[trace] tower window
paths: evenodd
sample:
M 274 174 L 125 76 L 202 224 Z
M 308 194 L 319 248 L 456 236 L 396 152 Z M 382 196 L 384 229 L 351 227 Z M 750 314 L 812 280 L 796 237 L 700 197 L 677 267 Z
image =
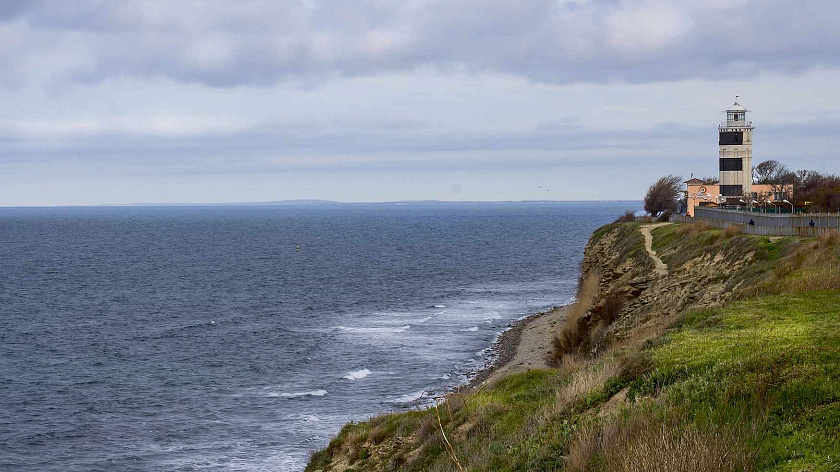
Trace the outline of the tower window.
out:
M 720 190 L 721 188 L 721 194 L 728 197 L 730 196 L 734 197 L 735 196 L 741 196 L 743 193 L 741 185 L 721 185 Z
M 743 159 L 739 158 L 724 158 L 719 160 L 719 171 L 743 171 Z
M 720 132 L 719 137 L 719 145 L 743 145 L 743 132 L 738 131 L 736 132 Z

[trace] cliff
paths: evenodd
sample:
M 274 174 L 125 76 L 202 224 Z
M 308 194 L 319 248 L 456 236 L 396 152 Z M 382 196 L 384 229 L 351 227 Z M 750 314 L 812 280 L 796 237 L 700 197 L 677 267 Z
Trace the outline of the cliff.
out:
M 661 275 L 655 273 L 653 260 L 645 250 L 640 225 L 631 223 L 602 227 L 594 234 L 586 248 L 582 266 L 583 278 L 592 273 L 599 275 L 600 293 L 590 314 L 596 315 L 609 294 L 617 295 L 623 302 L 610 329 L 619 337 L 629 335 L 645 323 L 676 315 L 690 309 L 722 305 L 739 296 L 740 292 L 770 269 L 772 256 L 768 249 L 773 246 L 768 238 L 764 241 L 703 227 L 670 225 L 657 226 L 652 232 L 654 236 L 653 248 L 666 265 L 666 273 Z M 792 242 L 774 238 L 778 245 L 775 252 Z
M 325 450 L 315 453 L 306 471 L 484 471 L 633 471 L 840 470 L 840 257 L 837 239 L 761 238 L 694 225 L 641 226 L 632 222 L 605 226 L 594 233 L 585 251 L 578 304 L 570 309 L 565 326 L 555 334 L 554 367 L 513 374 L 465 394 L 455 393 L 440 399 L 437 408 L 380 416 L 361 423 L 347 425 Z M 644 231 L 650 234 L 650 248 L 645 247 Z

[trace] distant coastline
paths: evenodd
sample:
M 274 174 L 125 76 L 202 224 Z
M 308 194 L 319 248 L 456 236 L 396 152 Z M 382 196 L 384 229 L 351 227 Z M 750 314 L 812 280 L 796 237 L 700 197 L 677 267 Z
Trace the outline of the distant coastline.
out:
M 415 200 L 372 202 L 347 202 L 327 200 L 316 200 L 290 200 L 255 202 L 230 202 L 196 203 L 183 202 L 169 203 L 137 203 L 115 204 L 83 205 L 78 206 L 105 207 L 177 207 L 181 206 L 196 207 L 211 207 L 218 206 L 222 207 L 235 206 L 305 206 L 354 205 L 410 205 L 427 204 L 431 205 L 464 204 L 471 205 L 494 204 L 553 204 L 560 203 L 567 204 L 616 203 L 639 203 L 635 200 L 500 200 L 496 201 L 490 200 L 485 201 L 481 200 L 472 201 L 468 200 Z
M 151 207 L 239 207 L 302 206 L 351 206 L 355 205 L 364 206 L 380 205 L 384 206 L 399 205 L 484 205 L 507 204 L 581 204 L 604 203 L 625 203 L 637 206 L 641 203 L 637 200 L 501 200 L 497 201 L 441 200 L 417 200 L 370 202 L 348 202 L 325 200 L 283 200 L 279 201 L 249 202 L 183 202 L 161 203 L 150 202 L 86 204 L 76 205 L 72 204 L 64 205 L 40 205 L 0 206 L 1 209 L 22 208 L 96 208 Z

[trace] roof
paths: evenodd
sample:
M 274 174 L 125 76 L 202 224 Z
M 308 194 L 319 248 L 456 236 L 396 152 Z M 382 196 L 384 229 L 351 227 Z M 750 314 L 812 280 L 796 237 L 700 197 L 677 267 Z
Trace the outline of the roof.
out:
M 738 103 L 738 96 L 736 96 L 735 102 L 725 111 L 740 111 L 744 112 L 748 111 L 747 109 Z
M 694 185 L 705 184 L 705 181 L 697 178 L 693 178 L 689 180 L 682 183 L 684 183 L 690 185 Z

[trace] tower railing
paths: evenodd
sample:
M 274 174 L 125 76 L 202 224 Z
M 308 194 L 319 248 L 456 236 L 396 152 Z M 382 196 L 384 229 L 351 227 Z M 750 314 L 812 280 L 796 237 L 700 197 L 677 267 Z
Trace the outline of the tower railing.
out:
M 719 129 L 730 128 L 752 128 L 752 121 L 724 121 L 719 125 Z

